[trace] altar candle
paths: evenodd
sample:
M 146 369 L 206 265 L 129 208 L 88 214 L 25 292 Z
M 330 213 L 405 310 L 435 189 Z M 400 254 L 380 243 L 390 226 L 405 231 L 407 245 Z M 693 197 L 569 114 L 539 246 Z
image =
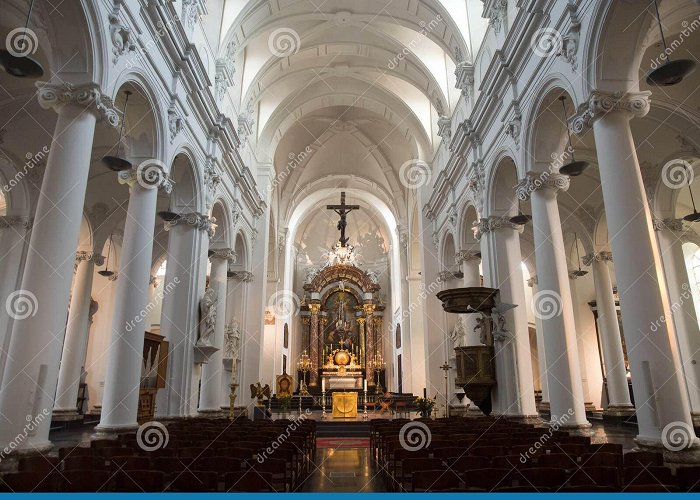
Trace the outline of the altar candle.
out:
M 325 379 L 322 379 L 322 392 L 325 392 Z
M 364 392 L 367 392 L 367 381 L 368 380 L 364 379 L 363 384 Z

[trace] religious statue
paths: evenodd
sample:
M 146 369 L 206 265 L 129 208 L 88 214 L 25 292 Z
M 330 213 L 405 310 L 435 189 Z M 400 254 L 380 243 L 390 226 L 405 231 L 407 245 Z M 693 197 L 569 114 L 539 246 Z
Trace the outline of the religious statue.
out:
M 268 383 L 263 387 L 259 381 L 255 384 L 250 384 L 251 394 L 251 398 L 256 398 L 258 405 L 261 405 L 264 397 L 270 399 L 271 395 L 271 391 Z
M 476 318 L 476 325 L 473 330 L 475 332 L 479 332 L 480 343 L 484 345 L 488 345 L 487 333 L 489 328 L 486 316 L 481 315 Z
M 226 326 L 224 336 L 224 358 L 232 360 L 231 364 L 232 378 L 235 378 L 237 373 L 237 366 L 240 352 L 241 332 L 237 322 L 235 321 Z
M 217 314 L 217 304 L 218 294 L 216 290 L 210 287 L 206 289 L 203 297 L 200 301 L 200 312 L 201 316 L 200 327 L 200 342 L 203 344 L 210 344 L 210 339 L 214 333 Z
M 452 341 L 454 347 L 461 347 L 465 345 L 465 339 L 466 333 L 463 318 L 460 314 L 454 327 L 450 332 L 449 335 Z

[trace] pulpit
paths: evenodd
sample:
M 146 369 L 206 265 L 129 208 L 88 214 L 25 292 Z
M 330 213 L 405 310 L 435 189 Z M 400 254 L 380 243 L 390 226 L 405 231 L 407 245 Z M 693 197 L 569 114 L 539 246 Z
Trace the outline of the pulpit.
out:
M 357 418 L 358 400 L 358 392 L 334 392 L 332 396 L 332 414 L 333 418 Z

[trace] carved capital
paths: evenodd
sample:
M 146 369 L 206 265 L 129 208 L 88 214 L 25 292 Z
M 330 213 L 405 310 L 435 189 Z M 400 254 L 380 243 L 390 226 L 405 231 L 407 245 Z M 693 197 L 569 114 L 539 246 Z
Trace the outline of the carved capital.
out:
M 437 277 L 439 282 L 445 283 L 446 282 L 463 278 L 463 274 L 460 272 L 456 272 L 445 270 L 438 273 Z
M 209 250 L 214 253 L 212 253 L 209 258 L 212 259 L 220 259 L 225 260 L 229 262 L 235 263 L 237 255 L 232 249 L 228 248 L 222 248 L 220 249 L 213 249 Z
M 519 199 L 523 201 L 527 200 L 531 195 L 535 191 L 542 189 L 560 190 L 567 191 L 570 185 L 570 180 L 569 176 L 546 171 L 541 173 L 528 172 L 524 178 L 520 180 L 516 186 L 516 193 Z
M 475 236 L 478 240 L 485 233 L 502 229 L 511 229 L 522 233 L 524 229 L 522 225 L 515 224 L 510 221 L 510 216 L 491 216 L 489 217 L 480 219 L 474 228 L 475 232 Z
M 589 266 L 594 262 L 603 262 L 608 261 L 612 262 L 613 258 L 612 253 L 608 251 L 602 251 L 600 252 L 593 252 L 582 257 L 582 261 L 584 265 Z
M 649 91 L 639 92 L 621 92 L 609 93 L 594 91 L 586 102 L 582 103 L 578 108 L 576 113 L 569 121 L 570 127 L 573 132 L 579 135 L 585 133 L 588 129 L 592 127 L 594 121 L 602 116 L 612 112 L 622 112 L 634 117 L 642 117 L 646 115 L 650 108 Z
M 464 262 L 477 261 L 481 261 L 481 256 L 480 252 L 477 252 L 465 250 L 462 250 L 455 254 L 455 263 L 460 266 Z
M 315 316 L 316 314 L 317 316 L 320 311 L 320 307 L 321 307 L 320 303 L 310 303 L 308 306 L 310 313 Z
M 666 230 L 676 232 L 684 232 L 683 219 L 661 219 L 653 218 L 653 227 L 655 231 L 664 231 Z
M 76 267 L 80 262 L 85 261 L 92 261 L 95 265 L 99 266 L 104 265 L 105 257 L 98 253 L 85 251 L 76 251 L 76 257 L 75 261 Z
M 230 273 L 229 278 L 234 279 L 238 281 L 247 283 L 253 281 L 254 277 L 253 273 L 246 271 L 237 271 Z
M 0 216 L 0 229 L 7 228 L 22 228 L 29 231 L 32 227 L 33 222 L 33 218 L 24 216 Z
M 181 225 L 186 225 L 197 229 L 206 231 L 210 238 L 214 236 L 216 225 L 216 219 L 193 211 L 192 213 L 180 214 L 179 218 L 168 222 L 164 226 L 165 230 L 167 231 L 171 230 L 174 226 Z
M 118 126 L 120 118 L 120 113 L 115 107 L 111 98 L 105 95 L 103 95 L 98 85 L 94 83 L 75 85 L 65 83 L 37 82 L 36 85 L 38 89 L 38 98 L 40 106 L 46 109 L 52 108 L 58 111 L 65 105 L 74 105 L 81 106 L 96 113 L 97 118 L 105 118 L 109 124 L 114 127 Z
M 537 283 L 538 285 L 538 280 L 537 275 L 532 275 L 527 281 L 527 285 L 531 288 L 533 288 Z
M 161 189 L 169 195 L 172 191 L 173 184 L 167 174 L 167 170 L 163 162 L 154 159 L 144 161 L 135 168 L 128 170 L 118 172 L 118 179 L 121 184 L 127 184 L 131 189 L 136 186 L 140 186 L 145 189 Z

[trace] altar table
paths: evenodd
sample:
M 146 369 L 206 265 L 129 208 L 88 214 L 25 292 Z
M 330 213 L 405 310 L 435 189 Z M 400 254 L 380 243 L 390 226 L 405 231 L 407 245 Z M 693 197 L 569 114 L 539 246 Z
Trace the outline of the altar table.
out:
M 332 395 L 332 418 L 357 418 L 358 398 L 358 392 L 334 392 Z

